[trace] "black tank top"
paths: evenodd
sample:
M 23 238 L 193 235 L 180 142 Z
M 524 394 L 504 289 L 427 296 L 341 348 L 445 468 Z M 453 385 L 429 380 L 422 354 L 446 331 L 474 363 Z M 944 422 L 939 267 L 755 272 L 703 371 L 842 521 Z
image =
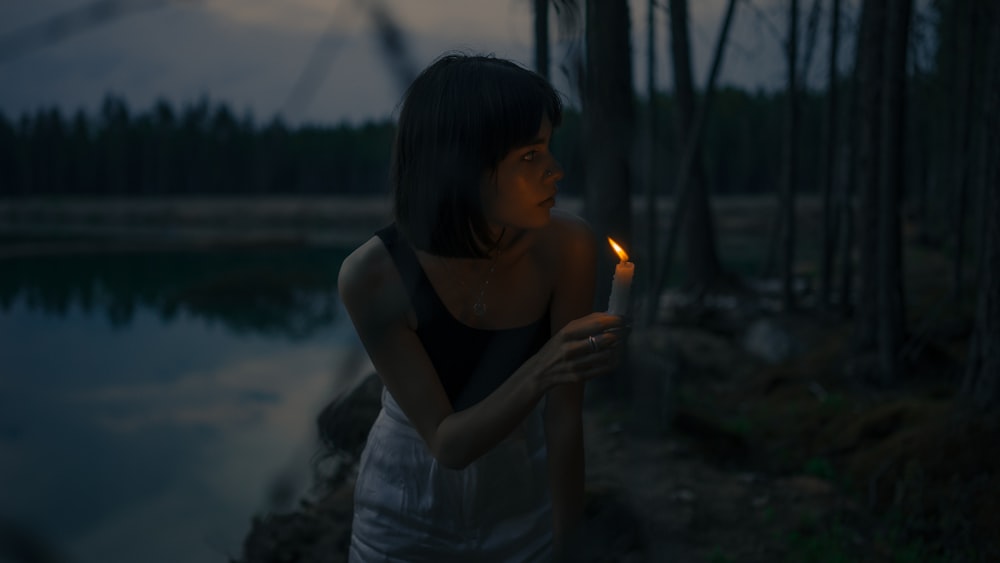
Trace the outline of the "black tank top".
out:
M 551 335 L 549 307 L 541 318 L 526 326 L 508 329 L 492 330 L 471 327 L 457 320 L 443 303 L 424 272 L 413 249 L 403 238 L 394 223 L 376 233 L 388 250 L 405 285 L 417 319 L 417 334 L 432 362 L 455 411 L 461 410 L 480 401 L 498 387 L 518 368 L 547 342 Z

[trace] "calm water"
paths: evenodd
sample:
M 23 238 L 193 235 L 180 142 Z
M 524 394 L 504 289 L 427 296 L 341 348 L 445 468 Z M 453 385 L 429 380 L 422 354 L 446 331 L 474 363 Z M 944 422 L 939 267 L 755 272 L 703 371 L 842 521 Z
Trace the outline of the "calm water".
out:
M 310 483 L 310 457 L 315 451 L 314 417 L 352 374 L 341 369 L 358 344 L 336 297 L 335 279 L 344 250 L 289 247 L 250 250 L 101 254 L 0 260 L 0 484 L 0 539 L 11 530 L 39 539 L 58 554 L 60 562 L 220 562 L 237 555 L 253 514 L 268 508 L 268 487 L 280 476 L 304 492 Z M 0 560 L 5 560 L 7 546 L 0 545 Z

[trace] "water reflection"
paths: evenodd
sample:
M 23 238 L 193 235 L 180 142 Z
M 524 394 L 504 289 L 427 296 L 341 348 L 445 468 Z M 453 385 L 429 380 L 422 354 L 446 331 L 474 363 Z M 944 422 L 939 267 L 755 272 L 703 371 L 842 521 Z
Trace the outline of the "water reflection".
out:
M 309 460 L 316 448 L 315 417 L 351 374 L 342 366 L 354 365 L 359 346 L 336 298 L 336 275 L 345 250 L 314 248 L 267 248 L 201 251 L 34 257 L 0 260 L 0 483 L 0 522 L 12 522 L 40 538 L 72 562 L 217 562 L 236 554 L 252 515 L 268 505 L 268 488 L 276 476 L 291 477 L 302 490 L 309 486 Z
M 336 275 L 346 252 L 341 249 L 279 246 L 221 250 L 141 252 L 7 258 L 0 262 L 0 310 L 5 312 L 20 298 L 30 309 L 64 317 L 75 303 L 86 313 L 103 314 L 114 327 L 123 327 L 132 321 L 138 307 L 152 310 L 164 321 L 170 321 L 183 311 L 223 326 L 237 334 L 251 333 L 294 339 L 306 338 L 319 329 L 332 323 L 336 312 Z

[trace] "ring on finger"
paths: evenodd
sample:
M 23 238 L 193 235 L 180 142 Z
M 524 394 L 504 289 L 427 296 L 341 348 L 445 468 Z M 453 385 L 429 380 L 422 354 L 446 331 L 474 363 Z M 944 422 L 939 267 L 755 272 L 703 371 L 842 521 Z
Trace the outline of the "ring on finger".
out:
M 596 338 L 592 335 L 587 338 L 592 352 L 597 352 L 599 349 L 598 344 Z

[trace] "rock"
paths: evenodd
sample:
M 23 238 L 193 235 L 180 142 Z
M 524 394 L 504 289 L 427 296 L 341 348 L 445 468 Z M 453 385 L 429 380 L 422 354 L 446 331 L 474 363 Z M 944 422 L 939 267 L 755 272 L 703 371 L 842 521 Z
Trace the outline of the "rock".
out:
M 365 443 L 370 429 L 381 408 L 381 396 L 383 385 L 375 372 L 364 377 L 351 389 L 325 407 L 318 416 L 317 423 L 320 438 L 325 446 L 333 452 L 342 452 L 354 457 L 360 455 Z
M 695 502 L 696 496 L 694 492 L 688 489 L 680 489 L 671 493 L 669 499 L 677 501 L 686 503 Z
M 337 488 L 356 471 L 358 462 L 369 432 L 381 408 L 381 396 L 383 385 L 376 374 L 372 373 L 360 378 L 352 388 L 326 406 L 317 417 L 318 434 L 323 447 L 313 462 L 314 479 L 320 490 L 332 490 Z
M 830 494 L 835 491 L 833 485 L 827 480 L 808 475 L 795 475 L 782 480 L 778 484 L 796 496 L 813 496 Z
M 682 363 L 682 373 L 695 372 L 699 378 L 708 375 L 724 380 L 732 378 L 741 378 L 752 372 L 759 364 L 759 360 L 741 348 L 728 337 L 702 329 L 685 327 L 668 329 L 669 341 Z
M 353 511 L 353 473 L 371 427 L 381 408 L 382 383 L 374 372 L 358 379 L 356 384 L 325 407 L 317 418 L 319 435 L 325 449 L 324 455 L 313 463 L 317 476 L 317 488 L 326 490 L 317 503 L 303 501 L 300 507 L 290 512 L 271 512 L 262 517 L 254 517 L 251 529 L 244 540 L 242 557 L 233 563 L 272 563 L 277 562 L 322 563 L 334 563 L 347 560 Z
M 350 540 L 351 520 L 336 512 L 322 512 L 305 507 L 299 511 L 283 514 L 271 514 L 262 518 L 255 518 L 250 531 L 244 540 L 242 557 L 233 563 L 266 563 L 283 562 L 316 563 L 335 563 L 346 560 Z
M 760 359 L 773 364 L 784 362 L 790 358 L 794 352 L 795 344 L 789 331 L 772 319 L 762 318 L 752 323 L 745 333 L 743 340 L 744 349 Z

